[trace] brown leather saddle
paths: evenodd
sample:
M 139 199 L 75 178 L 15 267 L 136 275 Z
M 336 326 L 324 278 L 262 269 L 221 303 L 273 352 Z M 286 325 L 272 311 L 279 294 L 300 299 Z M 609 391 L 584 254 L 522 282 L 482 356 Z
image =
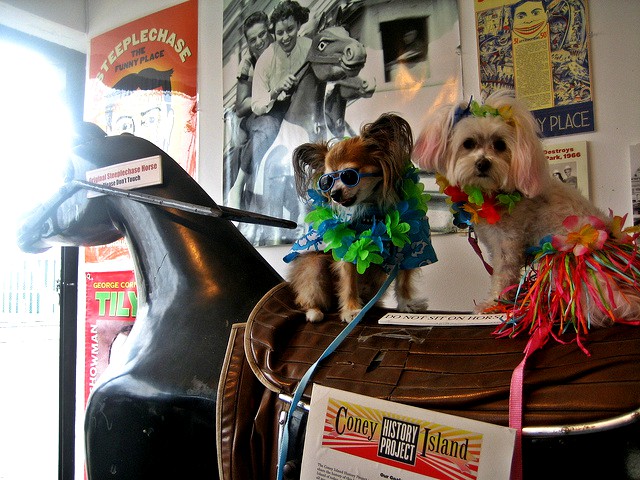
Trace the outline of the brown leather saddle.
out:
M 640 472 L 629 472 L 630 456 L 640 455 L 636 417 L 640 416 L 640 327 L 617 325 L 611 328 L 590 331 L 586 344 L 591 356 L 586 356 L 575 343 L 563 344 L 551 341 L 528 360 L 524 378 L 523 431 L 523 457 L 525 478 L 552 478 L 567 473 L 573 478 L 594 478 L 600 472 L 607 478 L 640 478 Z M 513 371 L 522 360 L 528 337 L 497 339 L 492 326 L 452 327 L 415 327 L 380 325 L 377 320 L 389 311 L 374 306 L 333 354 L 320 363 L 302 399 L 308 404 L 312 382 L 343 390 L 500 425 L 508 426 L 510 383 Z M 218 398 L 218 450 L 221 479 L 275 478 L 280 421 L 300 379 L 345 326 L 335 312 L 320 323 L 310 324 L 293 302 L 293 294 L 286 282 L 270 290 L 255 307 L 246 324 L 237 326 L 230 341 Z M 553 455 L 566 466 L 551 469 Z M 595 453 L 605 459 L 601 468 L 592 460 Z M 301 456 L 301 443 L 290 454 Z M 303 435 L 305 417 L 302 412 L 300 442 Z M 293 461 L 291 477 L 295 479 L 295 465 Z

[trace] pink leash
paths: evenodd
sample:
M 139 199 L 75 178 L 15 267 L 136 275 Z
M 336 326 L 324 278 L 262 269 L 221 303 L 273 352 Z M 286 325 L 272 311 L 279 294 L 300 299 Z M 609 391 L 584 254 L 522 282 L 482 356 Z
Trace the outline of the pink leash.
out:
M 521 480 L 523 475 L 522 452 L 522 423 L 523 385 L 524 371 L 529 354 L 525 352 L 525 356 L 521 362 L 515 369 L 512 374 L 510 386 L 509 411 L 509 427 L 516 430 L 516 435 L 511 468 L 510 480 Z
M 538 327 L 532 334 L 524 350 L 524 357 L 520 363 L 513 371 L 510 384 L 509 411 L 509 427 L 516 430 L 516 436 L 513 455 L 511 471 L 511 480 L 522 480 L 523 476 L 522 447 L 523 390 L 524 380 L 524 373 L 527 361 L 533 352 L 542 347 L 546 341 L 546 333 L 544 336 Z M 493 268 L 485 260 L 475 233 L 472 226 L 469 226 L 468 235 L 468 240 L 474 251 L 481 260 L 485 268 L 491 276 L 493 273 Z
M 491 275 L 493 274 L 493 270 L 492 266 L 485 261 L 483 254 L 480 248 L 478 240 L 472 225 L 470 225 L 468 229 L 468 240 L 470 244 L 475 252 L 479 257 L 483 263 L 487 272 Z
M 516 430 L 516 439 L 513 456 L 511 472 L 511 480 L 521 480 L 523 476 L 522 451 L 522 426 L 524 373 L 527 361 L 534 352 L 543 347 L 547 340 L 550 326 L 545 328 L 539 327 L 533 331 L 524 351 L 524 358 L 514 370 L 511 379 L 510 388 L 509 411 L 509 426 Z

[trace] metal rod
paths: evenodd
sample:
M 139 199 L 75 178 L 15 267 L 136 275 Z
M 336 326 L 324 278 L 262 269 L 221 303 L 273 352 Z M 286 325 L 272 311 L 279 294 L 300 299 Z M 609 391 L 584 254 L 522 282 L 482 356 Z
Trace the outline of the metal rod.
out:
M 192 213 L 235 221 L 250 223 L 293 229 L 298 226 L 295 222 L 261 214 L 222 206 L 209 207 L 181 201 L 163 198 L 158 196 L 112 187 L 76 179 L 69 182 L 74 186 L 78 188 L 82 188 L 103 194 L 127 198 L 138 202 L 151 204 L 163 207 L 174 208 Z
M 640 408 L 628 413 L 602 420 L 589 423 L 540 427 L 525 427 L 521 430 L 524 437 L 558 437 L 570 435 L 575 435 L 593 433 L 610 430 L 626 426 L 637 422 L 640 418 Z
M 236 221 L 248 223 L 252 223 L 270 226 L 279 227 L 290 229 L 298 228 L 296 222 L 265 215 L 254 212 L 250 212 L 223 206 L 218 206 L 222 213 L 222 217 L 232 221 Z
M 173 208 L 201 215 L 216 217 L 222 217 L 222 211 L 217 207 L 208 207 L 180 201 L 176 200 L 168 199 L 148 194 L 127 190 L 75 179 L 71 183 L 85 189 L 103 194 L 127 198 L 143 203 L 153 204 L 164 207 Z

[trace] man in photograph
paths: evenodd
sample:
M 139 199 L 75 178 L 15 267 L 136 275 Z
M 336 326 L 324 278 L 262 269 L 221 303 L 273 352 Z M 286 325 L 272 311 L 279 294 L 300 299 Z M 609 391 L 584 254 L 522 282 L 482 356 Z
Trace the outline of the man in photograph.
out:
M 573 175 L 572 174 L 572 169 L 571 165 L 566 165 L 563 170 L 565 178 L 564 181 L 568 184 L 572 186 L 577 189 L 578 187 L 577 177 Z

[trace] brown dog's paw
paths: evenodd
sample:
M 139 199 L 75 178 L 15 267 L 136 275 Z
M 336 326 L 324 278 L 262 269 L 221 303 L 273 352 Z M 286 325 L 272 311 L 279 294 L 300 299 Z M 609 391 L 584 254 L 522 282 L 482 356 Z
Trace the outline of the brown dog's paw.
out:
M 316 323 L 321 321 L 324 319 L 324 315 L 322 311 L 316 308 L 310 308 L 306 313 L 306 320 L 311 323 Z
M 349 323 L 360 313 L 361 309 L 342 309 L 340 312 L 340 317 L 343 322 Z

